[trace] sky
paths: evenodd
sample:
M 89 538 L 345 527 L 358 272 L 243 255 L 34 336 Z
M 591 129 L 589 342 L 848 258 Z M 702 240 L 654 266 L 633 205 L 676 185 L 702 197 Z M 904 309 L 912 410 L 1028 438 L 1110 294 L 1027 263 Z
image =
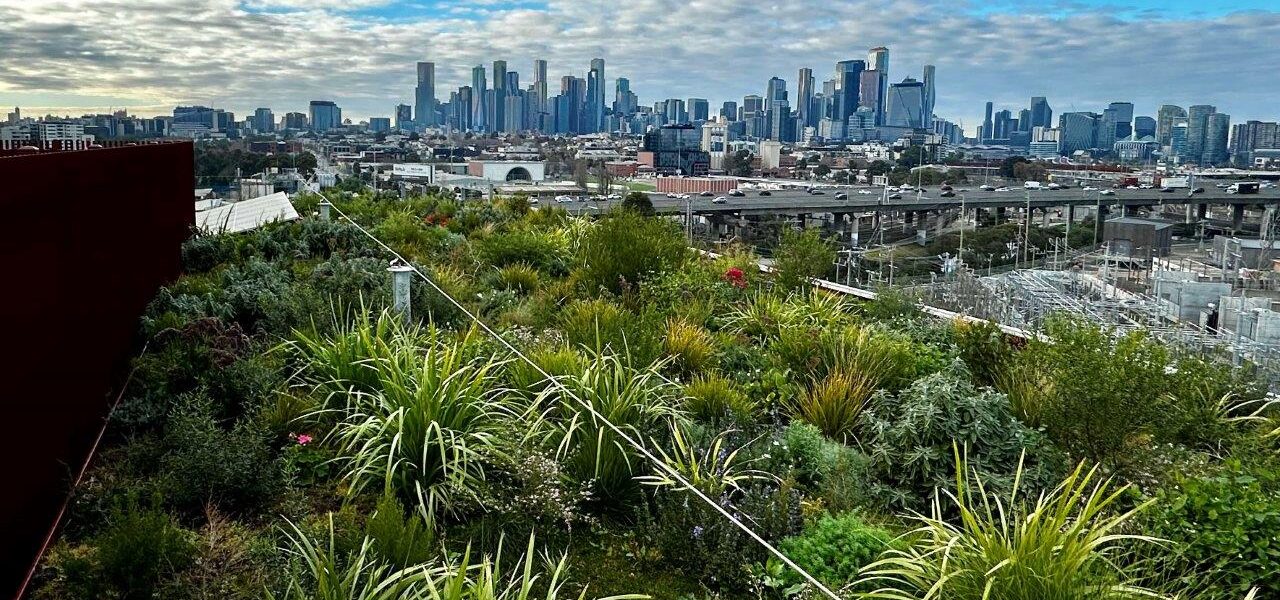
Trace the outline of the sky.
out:
M 449 91 L 470 83 L 470 68 L 501 59 L 521 74 L 521 86 L 532 83 L 533 59 L 547 59 L 553 95 L 561 75 L 584 76 L 592 57 L 606 59 L 607 100 L 612 101 L 614 78 L 628 76 L 643 105 L 668 97 L 709 99 L 713 105 L 763 92 L 770 76 L 782 77 L 794 98 L 798 69 L 812 67 L 819 88 L 839 60 L 864 59 L 870 46 L 890 47 L 890 80 L 919 77 L 923 64 L 937 65 L 937 115 L 961 123 L 972 136 L 987 100 L 1017 113 L 1034 96 L 1047 96 L 1054 111 L 1101 110 L 1112 101 L 1133 101 L 1138 115 L 1154 115 L 1159 104 L 1214 104 L 1235 121 L 1280 119 L 1280 11 L 1275 0 L 1045 0 L 824 0 L 820 1 L 736 0 L 310 0 L 0 0 L 0 107 L 21 106 L 27 115 L 78 114 L 124 108 L 138 115 L 170 114 L 174 105 L 198 103 L 232 110 L 242 119 L 258 107 L 305 112 L 309 99 L 335 100 L 352 120 L 392 115 L 396 103 L 412 104 L 416 60 L 436 62 L 438 99 L 447 100 Z

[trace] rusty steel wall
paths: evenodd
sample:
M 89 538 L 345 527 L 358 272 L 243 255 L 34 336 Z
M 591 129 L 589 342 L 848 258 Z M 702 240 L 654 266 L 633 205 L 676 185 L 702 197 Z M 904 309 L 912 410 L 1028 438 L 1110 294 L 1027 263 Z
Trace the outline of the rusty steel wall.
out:
M 180 268 L 180 247 L 193 225 L 193 149 L 190 141 L 66 151 L 0 154 L 0 266 L 5 286 L 0 296 L 0 332 L 4 333 L 0 364 L 0 395 L 4 404 L 4 428 L 0 442 L 5 493 L 0 496 L 0 599 L 13 596 L 45 537 L 103 421 L 132 351 L 136 348 L 139 317 L 160 286 L 177 278 Z

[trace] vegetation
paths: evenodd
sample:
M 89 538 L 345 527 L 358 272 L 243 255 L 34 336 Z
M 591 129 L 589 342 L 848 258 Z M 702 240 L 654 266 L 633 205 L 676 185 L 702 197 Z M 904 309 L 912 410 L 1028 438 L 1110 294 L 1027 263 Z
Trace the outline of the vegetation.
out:
M 818 593 L 722 513 L 728 513 L 847 598 L 1127 598 L 1150 594 L 1190 598 L 1272 597 L 1280 590 L 1277 413 L 1250 370 L 1176 352 L 1139 333 L 1125 336 L 1056 316 L 1038 339 L 1013 341 L 989 324 L 936 322 L 909 293 L 888 289 L 873 303 L 813 289 L 807 280 L 827 275 L 834 251 L 814 233 L 788 231 L 773 256 L 776 272 L 762 273 L 751 250 L 731 245 L 713 259 L 694 254 L 674 221 L 635 210 L 585 218 L 511 198 L 493 202 L 367 192 L 353 179 L 336 207 L 412 261 L 432 282 L 414 281 L 410 317 L 391 312 L 387 253 L 350 223 L 309 217 L 240 234 L 194 237 L 183 246 L 184 276 L 157 294 L 140 323 L 135 375 L 111 421 L 99 457 L 71 505 L 60 539 L 39 567 L 33 598 L 552 599 L 636 594 L 693 600 L 810 598 Z M 318 197 L 295 198 L 300 214 L 312 215 Z M 502 340 L 473 323 L 467 313 L 483 320 Z

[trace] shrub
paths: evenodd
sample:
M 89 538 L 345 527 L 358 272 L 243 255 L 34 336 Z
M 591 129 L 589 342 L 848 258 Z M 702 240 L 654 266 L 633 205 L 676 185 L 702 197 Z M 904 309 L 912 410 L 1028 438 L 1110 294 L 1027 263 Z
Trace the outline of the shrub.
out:
M 223 263 L 236 258 L 236 238 L 230 235 L 219 235 L 200 232 L 196 232 L 192 237 L 184 242 L 181 248 L 181 260 L 184 272 L 189 274 L 204 273 Z
M 868 375 L 834 371 L 819 380 L 813 381 L 797 398 L 790 402 L 790 409 L 795 416 L 817 427 L 827 436 L 836 441 L 847 442 L 853 438 L 863 412 L 876 389 L 874 381 Z
M 540 271 L 550 275 L 563 275 L 566 271 L 567 249 L 563 241 L 552 235 L 529 229 L 518 229 L 492 235 L 475 244 L 478 258 L 488 264 L 500 268 L 517 264 L 531 265 Z
M 514 263 L 501 268 L 498 272 L 498 279 L 501 286 L 506 289 L 512 289 L 522 294 L 526 294 L 536 290 L 539 284 L 539 273 L 532 265 L 525 263 Z
M 954 493 L 947 489 L 933 504 L 930 515 L 909 517 L 919 525 L 905 540 L 909 545 L 904 549 L 890 548 L 884 557 L 865 568 L 859 586 L 880 586 L 870 597 L 894 599 L 939 598 L 962 600 L 993 598 L 1052 600 L 1114 600 L 1159 597 L 1153 592 L 1135 585 L 1135 578 L 1114 557 L 1126 543 L 1144 544 L 1158 541 L 1149 537 L 1119 533 L 1147 503 L 1127 511 L 1119 505 L 1128 488 L 1113 488 L 1109 480 L 1100 480 L 1096 470 L 1079 467 L 1051 491 L 1032 500 L 1020 496 L 1017 484 L 1005 496 L 988 492 L 982 475 L 959 461 Z M 958 513 L 958 519 L 946 518 L 952 512 Z
M 785 538 L 778 548 L 788 557 L 824 584 L 832 588 L 843 587 L 856 579 L 860 569 L 874 561 L 884 551 L 891 547 L 895 536 L 887 530 L 865 524 L 860 516 L 852 512 L 837 516 L 824 516 L 798 536 Z M 788 579 L 792 584 L 803 581 L 798 573 L 788 571 Z
M 759 340 L 769 339 L 777 336 L 786 324 L 790 323 L 790 312 L 782 299 L 772 293 L 758 292 L 730 310 L 725 320 L 725 324 L 728 329 Z
M 1159 490 L 1152 506 L 1142 517 L 1143 530 L 1155 536 L 1172 540 L 1171 548 L 1150 552 L 1151 568 L 1159 577 L 1170 580 L 1178 590 L 1192 597 L 1214 600 L 1238 599 L 1255 586 L 1272 591 L 1280 589 L 1280 492 L 1273 476 L 1260 478 L 1232 460 L 1219 474 L 1183 479 L 1175 488 Z
M 567 341 L 574 347 L 586 349 L 595 353 L 627 353 L 634 363 L 646 363 L 658 358 L 661 348 L 661 330 L 647 315 L 637 315 L 613 303 L 603 299 L 573 301 L 560 310 L 559 323 Z
M 705 422 L 714 423 L 727 419 L 742 422 L 749 422 L 755 415 L 758 409 L 757 405 L 731 381 L 717 373 L 694 377 L 684 388 L 685 401 L 684 406 L 691 415 Z
M 196 396 L 175 407 L 165 439 L 168 452 L 160 462 L 160 484 L 166 504 L 191 515 L 202 514 L 206 505 L 211 504 L 232 511 L 254 511 L 264 506 L 281 491 L 280 467 L 272 449 L 268 432 L 249 420 L 242 421 L 229 430 L 224 429 L 215 421 L 207 400 Z
M 691 255 L 684 238 L 675 225 L 667 220 L 642 217 L 628 210 L 607 216 L 586 234 L 576 255 L 579 259 L 575 275 L 580 285 L 586 290 L 593 293 L 602 289 L 616 294 L 635 286 L 657 274 L 673 270 L 686 263 Z
M 640 191 L 632 191 L 625 196 L 622 203 L 622 207 L 635 213 L 642 216 L 653 216 L 656 212 L 648 194 Z
M 868 496 L 868 459 L 856 450 L 825 437 L 819 429 L 798 419 L 790 424 L 770 450 L 769 472 L 783 474 L 812 491 L 811 501 L 817 509 L 825 508 L 834 512 L 846 512 L 866 503 Z
M 778 286 L 785 290 L 792 290 L 808 285 L 810 279 L 823 277 L 832 269 L 836 256 L 834 249 L 820 237 L 816 230 L 810 229 L 801 232 L 788 228 L 782 232 L 781 240 L 774 256 L 774 267 Z
M 1023 453 L 1027 455 L 1023 486 L 1035 490 L 1052 480 L 1056 462 L 1048 445 L 1039 433 L 1026 427 L 1011 414 L 1005 397 L 993 391 L 975 389 L 967 374 L 958 365 L 954 371 L 936 373 L 922 378 L 895 396 L 885 394 L 878 398 L 866 416 L 867 448 L 878 480 L 877 491 L 888 505 L 920 510 L 937 489 L 948 487 L 954 476 L 953 448 L 956 443 L 966 447 L 969 468 L 982 476 L 984 487 L 1002 492 L 1012 489 Z
M 990 322 L 968 322 L 957 320 L 954 324 L 955 334 L 954 338 L 960 357 L 965 363 L 976 384 L 980 386 L 993 386 L 1014 357 L 1015 350 L 998 326 Z
M 664 352 L 672 359 L 672 366 L 677 372 L 688 375 L 700 372 L 708 368 L 715 361 L 716 355 L 715 341 L 707 330 L 700 326 L 676 319 L 668 319 L 663 342 Z
M 526 354 L 535 365 L 552 377 L 557 378 L 579 375 L 586 369 L 587 360 L 575 349 L 566 347 L 545 347 L 531 351 Z M 551 383 L 543 374 L 523 360 L 514 360 L 508 364 L 509 378 L 513 388 L 531 398 L 546 389 Z
M 839 371 L 867 378 L 872 387 L 886 387 L 896 390 L 910 380 L 917 368 L 917 358 L 910 342 L 872 327 L 851 325 L 841 329 L 823 330 L 802 326 L 784 327 L 770 347 L 783 363 L 795 373 L 819 380 L 831 373 Z
M 438 555 L 440 550 L 436 545 L 436 533 L 433 521 L 425 519 L 413 511 L 406 516 L 403 507 L 394 495 L 387 494 L 378 501 L 374 514 L 370 516 L 365 526 L 365 535 L 371 542 L 370 547 L 371 553 L 385 563 L 399 569 L 427 563 Z
M 666 468 L 654 467 L 654 475 L 637 478 L 648 485 L 676 490 L 686 490 L 685 485 L 672 475 L 672 471 L 694 488 L 711 498 L 720 498 L 740 490 L 743 483 L 758 479 L 771 479 L 771 475 L 758 471 L 744 468 L 744 463 L 738 460 L 739 448 L 731 450 L 725 443 L 725 439 L 731 432 L 727 431 L 717 435 L 705 444 L 697 444 L 681 426 L 672 425 L 671 430 L 671 453 L 659 445 L 657 450 Z

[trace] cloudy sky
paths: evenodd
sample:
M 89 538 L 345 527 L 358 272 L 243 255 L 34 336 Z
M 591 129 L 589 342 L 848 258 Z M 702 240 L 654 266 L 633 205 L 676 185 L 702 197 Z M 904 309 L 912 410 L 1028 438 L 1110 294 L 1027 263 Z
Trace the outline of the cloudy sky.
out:
M 1042 0 L 826 0 L 805 2 L 774 0 L 412 0 L 0 0 L 0 107 L 19 105 L 29 114 L 75 114 L 124 107 L 137 114 L 168 114 L 175 104 L 198 103 L 231 109 L 242 117 L 258 106 L 304 111 L 309 99 L 335 99 L 348 117 L 390 116 L 396 103 L 411 103 L 415 60 L 436 62 L 439 97 L 468 82 L 470 67 L 502 58 L 530 84 L 534 58 L 546 58 L 553 83 L 563 74 L 583 75 L 591 57 L 606 58 L 610 95 L 615 76 L 629 77 L 643 104 L 667 97 L 706 97 L 714 103 L 763 91 L 771 75 L 786 79 L 793 95 L 797 69 L 810 66 L 819 80 L 829 78 L 837 60 L 865 58 L 867 48 L 883 44 L 891 49 L 890 78 L 918 77 L 922 64 L 937 64 L 938 114 L 962 122 L 972 134 L 987 99 L 1016 111 L 1033 95 L 1046 95 L 1055 110 L 1100 110 L 1110 101 L 1133 101 L 1139 114 L 1154 114 L 1157 104 L 1214 104 L 1237 120 L 1280 118 L 1280 15 L 1274 0 Z

